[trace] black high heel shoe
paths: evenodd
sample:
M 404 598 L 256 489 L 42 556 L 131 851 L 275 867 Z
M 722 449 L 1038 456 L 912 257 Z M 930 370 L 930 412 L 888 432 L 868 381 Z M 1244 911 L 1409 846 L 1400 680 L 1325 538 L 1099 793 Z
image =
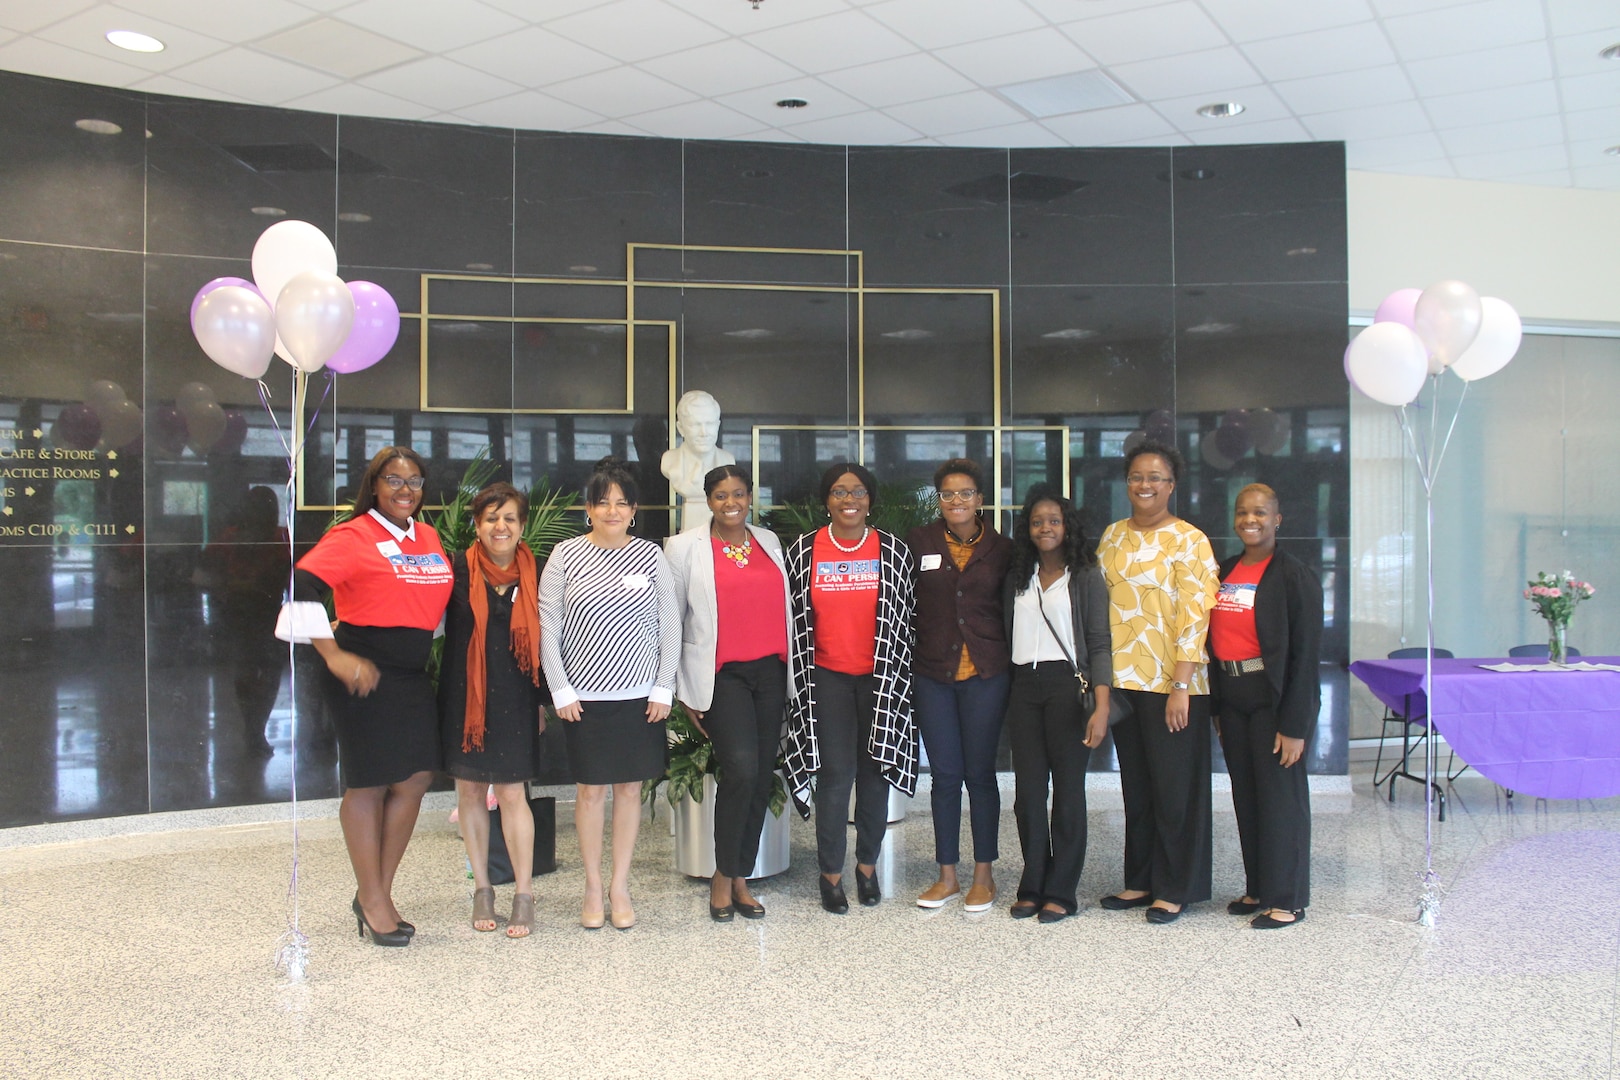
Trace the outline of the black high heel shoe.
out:
M 848 912 L 849 908 L 847 897 L 841 882 L 835 883 L 830 881 L 823 875 L 818 877 L 820 888 L 821 906 L 828 912 L 834 914 L 844 914 Z
M 400 918 L 397 922 L 398 930 L 403 933 L 408 937 L 413 937 L 416 932 L 416 927 L 412 924 Z M 358 893 L 356 893 L 352 901 L 351 908 L 356 916 L 363 919 L 362 911 L 358 899 Z
M 399 947 L 408 946 L 411 940 L 411 934 L 404 931 L 403 924 L 395 931 L 385 932 L 372 929 L 366 919 L 356 894 L 351 906 L 357 920 L 357 936 L 364 938 L 369 931 L 373 945 L 388 947 Z
M 855 871 L 857 882 L 857 893 L 859 901 L 863 906 L 875 906 L 881 901 L 881 893 L 875 872 L 869 875 L 864 873 L 857 867 Z

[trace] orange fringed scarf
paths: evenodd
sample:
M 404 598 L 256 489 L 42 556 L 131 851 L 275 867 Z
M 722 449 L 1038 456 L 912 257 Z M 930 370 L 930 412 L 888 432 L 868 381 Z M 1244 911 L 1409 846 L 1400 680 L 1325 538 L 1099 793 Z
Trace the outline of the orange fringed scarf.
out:
M 539 656 L 540 629 L 538 616 L 537 565 L 532 551 L 525 545 L 518 545 L 512 565 L 503 569 L 487 559 L 481 544 L 475 542 L 467 551 L 469 578 L 468 598 L 475 625 L 468 647 L 467 664 L 467 690 L 462 751 L 467 752 L 483 749 L 486 720 L 487 671 L 485 650 L 488 619 L 488 604 L 485 582 L 495 586 L 517 584 L 517 594 L 514 598 L 510 626 L 510 645 L 520 669 L 539 687 L 541 675 Z

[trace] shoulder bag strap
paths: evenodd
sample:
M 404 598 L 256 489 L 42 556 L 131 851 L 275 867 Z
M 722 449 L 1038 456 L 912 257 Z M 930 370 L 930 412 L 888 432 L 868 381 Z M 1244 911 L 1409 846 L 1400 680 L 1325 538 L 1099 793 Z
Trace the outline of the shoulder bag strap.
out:
M 1085 674 L 1078 666 L 1074 658 L 1053 626 L 1044 609 L 1044 603 L 1037 578 L 1036 585 L 1037 591 L 1036 596 L 1037 606 L 1048 629 L 1059 646 L 1060 650 L 1073 668 L 1075 676 L 1080 682 L 1082 693 L 1090 688 L 1090 683 Z

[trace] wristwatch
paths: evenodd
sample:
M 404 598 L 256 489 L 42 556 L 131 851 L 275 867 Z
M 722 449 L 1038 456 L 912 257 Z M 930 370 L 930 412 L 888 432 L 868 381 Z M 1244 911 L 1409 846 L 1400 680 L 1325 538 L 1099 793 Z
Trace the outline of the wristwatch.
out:
M 1172 681 L 1172 688 L 1176 691 L 1187 691 L 1191 688 L 1189 683 L 1177 681 Z

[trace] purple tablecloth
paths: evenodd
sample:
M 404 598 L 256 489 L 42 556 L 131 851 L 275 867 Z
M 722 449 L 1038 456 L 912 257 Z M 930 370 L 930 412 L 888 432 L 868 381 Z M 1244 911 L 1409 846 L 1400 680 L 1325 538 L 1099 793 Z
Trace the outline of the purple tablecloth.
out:
M 1425 661 L 1380 659 L 1355 661 L 1349 669 L 1382 702 L 1403 713 L 1410 694 L 1412 715 L 1432 711 L 1432 724 L 1462 759 L 1483 775 L 1511 791 L 1549 798 L 1600 798 L 1620 795 L 1620 671 L 1499 672 L 1482 669 L 1479 664 L 1505 662 L 1497 659 L 1434 659 L 1432 709 L 1424 678 Z M 1620 658 L 1582 658 L 1595 663 L 1620 663 Z

